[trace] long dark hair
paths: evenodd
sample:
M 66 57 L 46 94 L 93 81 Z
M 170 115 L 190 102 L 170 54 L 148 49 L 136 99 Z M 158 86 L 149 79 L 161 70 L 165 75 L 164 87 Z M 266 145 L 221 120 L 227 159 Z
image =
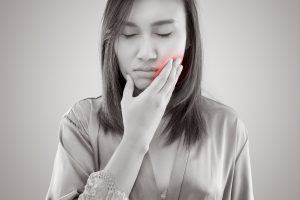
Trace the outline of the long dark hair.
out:
M 185 147 L 189 147 L 195 143 L 201 141 L 207 136 L 206 123 L 202 115 L 201 101 L 202 57 L 202 46 L 200 36 L 200 31 L 197 10 L 194 0 L 183 0 L 186 12 L 187 26 L 187 38 L 188 48 L 186 48 L 182 62 L 184 67 L 165 112 L 164 116 L 170 116 L 170 119 L 163 132 L 164 135 L 169 132 L 166 144 L 170 144 L 183 135 Z M 102 103 L 98 113 L 99 122 L 104 129 L 105 133 L 109 130 L 113 133 L 123 135 L 124 129 L 120 102 L 121 102 L 123 91 L 126 81 L 120 71 L 117 58 L 114 49 L 114 44 L 119 34 L 124 21 L 128 16 L 135 1 L 129 0 L 108 0 L 106 6 L 102 20 L 101 39 L 99 46 L 101 54 L 101 61 L 103 84 L 103 88 Z

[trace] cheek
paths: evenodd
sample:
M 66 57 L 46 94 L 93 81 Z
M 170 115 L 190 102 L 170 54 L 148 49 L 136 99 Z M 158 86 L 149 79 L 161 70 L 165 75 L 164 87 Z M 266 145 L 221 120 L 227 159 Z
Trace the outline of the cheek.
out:
M 185 49 L 185 41 L 175 40 L 176 41 L 171 41 L 166 44 L 161 48 L 163 48 L 161 52 L 160 61 L 158 65 L 157 65 L 158 75 L 163 68 L 163 67 L 171 58 L 175 59 L 179 57 L 183 60 L 184 53 Z
M 163 49 L 163 54 L 166 55 L 183 54 L 185 50 L 185 47 L 186 37 L 184 36 L 175 35 L 172 39 L 168 40 L 165 44 L 161 46 Z
M 130 51 L 127 50 L 129 49 L 125 47 L 127 46 L 121 43 L 117 43 L 119 44 L 115 46 L 115 50 L 119 65 L 121 71 L 124 77 L 130 70 L 130 64 L 129 62 L 131 57 L 130 55 Z
M 177 38 L 175 43 L 176 47 L 180 49 L 180 50 L 184 50 L 185 49 L 186 41 L 186 35 L 184 34 L 182 35 L 181 36 Z

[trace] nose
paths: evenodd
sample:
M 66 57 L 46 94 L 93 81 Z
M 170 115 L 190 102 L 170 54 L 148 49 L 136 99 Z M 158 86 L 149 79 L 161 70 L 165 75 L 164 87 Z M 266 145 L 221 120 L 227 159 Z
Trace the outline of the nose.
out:
M 154 46 L 153 43 L 149 37 L 145 36 L 141 39 L 141 41 L 137 55 L 137 58 L 142 61 L 144 62 L 158 58 L 157 57 L 157 51 Z

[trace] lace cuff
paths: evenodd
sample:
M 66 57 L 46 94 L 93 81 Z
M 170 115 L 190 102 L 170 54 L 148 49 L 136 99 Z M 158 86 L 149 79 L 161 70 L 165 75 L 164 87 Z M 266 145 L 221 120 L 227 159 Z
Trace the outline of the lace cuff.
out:
M 79 196 L 79 200 L 130 200 L 125 196 L 125 192 L 120 191 L 116 188 L 114 180 L 112 174 L 107 170 L 103 170 L 91 173 L 87 181 L 84 192 Z

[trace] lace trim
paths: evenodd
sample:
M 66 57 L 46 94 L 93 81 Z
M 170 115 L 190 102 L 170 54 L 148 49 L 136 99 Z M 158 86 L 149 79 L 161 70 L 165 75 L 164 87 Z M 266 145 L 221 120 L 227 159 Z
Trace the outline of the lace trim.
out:
M 95 172 L 91 173 L 87 181 L 84 192 L 79 196 L 79 200 L 130 200 L 125 196 L 125 192 L 122 192 L 117 189 L 112 175 L 108 170 L 102 170 Z
M 161 200 L 165 200 L 167 195 L 167 190 L 168 189 L 164 190 L 165 191 L 161 193 Z

